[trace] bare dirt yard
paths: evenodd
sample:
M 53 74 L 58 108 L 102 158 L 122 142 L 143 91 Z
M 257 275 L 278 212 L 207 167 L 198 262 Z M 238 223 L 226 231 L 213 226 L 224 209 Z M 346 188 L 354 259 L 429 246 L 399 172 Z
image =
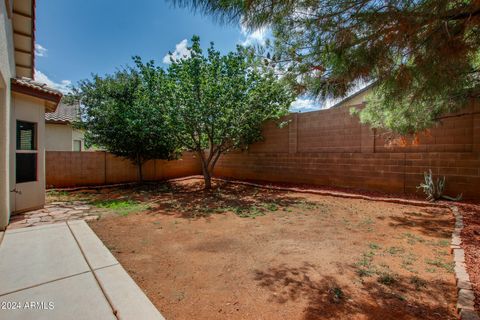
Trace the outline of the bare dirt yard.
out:
M 141 188 L 122 188 L 54 195 L 58 197 L 87 198 L 115 214 L 103 214 L 99 220 L 88 223 L 167 319 L 451 319 L 455 319 L 456 288 L 449 246 L 454 223 L 451 212 L 447 209 L 424 207 L 270 190 L 218 182 L 212 192 L 203 191 L 201 180 L 192 179 L 174 183 L 153 185 Z

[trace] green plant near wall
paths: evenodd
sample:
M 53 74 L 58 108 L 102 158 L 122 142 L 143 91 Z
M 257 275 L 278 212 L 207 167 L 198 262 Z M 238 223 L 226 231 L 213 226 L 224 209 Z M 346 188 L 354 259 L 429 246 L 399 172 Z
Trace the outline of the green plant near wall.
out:
M 427 201 L 436 201 L 440 199 L 444 199 L 454 201 L 459 201 L 462 197 L 462 193 L 456 197 L 451 197 L 443 194 L 445 188 L 446 180 L 445 176 L 439 177 L 435 180 L 434 179 L 430 168 L 429 171 L 424 173 L 424 181 L 416 188 L 421 190 L 425 193 Z

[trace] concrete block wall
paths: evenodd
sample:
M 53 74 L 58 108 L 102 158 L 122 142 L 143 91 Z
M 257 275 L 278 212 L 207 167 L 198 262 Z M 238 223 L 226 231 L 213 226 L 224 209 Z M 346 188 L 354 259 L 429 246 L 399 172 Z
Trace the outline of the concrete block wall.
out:
M 133 182 L 137 181 L 138 174 L 137 169 L 130 161 L 113 155 L 106 152 L 81 152 L 59 151 L 46 151 L 46 183 L 47 187 L 72 187 L 94 185 L 101 185 Z M 180 159 L 172 161 L 156 160 L 149 161 L 143 165 L 143 170 L 144 180 L 161 180 L 199 174 L 200 170 L 200 166 L 196 156 L 190 153 L 184 153 Z
M 297 114 L 297 152 L 303 153 L 306 152 L 361 152 L 361 132 L 362 128 L 358 121 L 354 117 L 350 116 L 349 108 L 332 108 L 327 110 L 304 113 Z
M 302 183 L 325 186 L 331 186 L 397 193 L 405 193 L 410 194 L 418 192 L 416 188 L 423 179 L 423 172 L 432 169 L 433 176 L 446 176 L 447 182 L 446 193 L 454 196 L 461 192 L 467 198 L 480 199 L 480 154 L 468 153 L 299 153 L 295 154 L 275 153 L 260 153 L 250 154 L 246 152 L 228 154 L 220 159 L 215 171 L 216 176 L 228 177 L 237 179 L 260 180 L 278 182 Z
M 447 181 L 447 194 L 454 195 L 461 193 L 467 198 L 480 199 L 480 103 L 474 102 L 465 109 L 443 118 L 440 125 L 421 135 L 417 142 L 413 143 L 413 138 L 408 139 L 407 145 L 393 144 L 386 139 L 387 133 L 377 132 L 360 124 L 355 117 L 350 116 L 348 108 L 338 108 L 290 115 L 291 122 L 286 129 L 270 124 L 264 128 L 265 140 L 260 144 L 253 145 L 247 152 L 234 152 L 221 157 L 216 167 L 215 175 L 239 179 L 260 180 L 279 182 L 302 183 L 318 185 L 343 187 L 397 193 L 417 193 L 416 188 L 423 179 L 423 172 L 431 169 L 435 176 L 445 176 Z
M 468 108 L 443 119 L 441 125 L 420 136 L 417 142 L 404 145 L 390 144 L 385 133 L 375 131 L 359 123 L 357 118 L 351 116 L 348 108 L 337 108 L 306 113 L 289 115 L 286 119 L 288 125 L 280 128 L 276 122 L 265 123 L 264 140 L 251 146 L 244 152 L 237 151 L 221 156 L 213 173 L 218 176 L 242 179 L 311 184 L 322 186 L 331 186 L 397 193 L 417 193 L 416 187 L 423 179 L 423 172 L 431 169 L 435 176 L 445 176 L 447 181 L 447 194 L 454 195 L 463 193 L 465 198 L 480 199 L 480 103 L 474 101 Z M 46 186 L 65 187 L 108 184 L 137 181 L 137 169 L 128 161 L 104 152 L 46 152 Z M 144 165 L 144 180 L 159 180 L 201 174 L 201 168 L 197 157 L 187 152 L 180 160 L 172 161 L 152 160 Z

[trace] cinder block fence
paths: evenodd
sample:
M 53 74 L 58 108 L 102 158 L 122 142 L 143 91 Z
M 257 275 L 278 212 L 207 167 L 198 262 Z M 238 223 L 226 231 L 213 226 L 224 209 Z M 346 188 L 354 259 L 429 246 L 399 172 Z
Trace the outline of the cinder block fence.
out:
M 264 125 L 264 141 L 254 144 L 246 152 L 233 152 L 221 157 L 216 167 L 215 175 L 229 178 L 280 182 L 303 183 L 399 193 L 416 193 L 416 187 L 423 179 L 423 172 L 431 169 L 435 176 L 447 176 L 447 193 L 454 195 L 462 192 L 466 198 L 480 199 L 480 105 L 477 101 L 459 113 L 448 116 L 441 120 L 441 125 L 421 135 L 416 143 L 404 145 L 392 144 L 387 141 L 385 133 L 375 131 L 359 123 L 357 118 L 351 116 L 346 107 L 289 115 L 285 120 L 289 120 L 289 125 L 282 128 L 272 122 Z M 130 162 L 103 152 L 85 153 L 63 152 L 47 152 L 46 161 L 47 185 L 59 187 L 116 183 L 135 181 L 137 176 L 136 169 Z M 202 173 L 197 158 L 191 154 L 185 154 L 182 159 L 169 162 L 157 160 L 146 163 L 144 171 L 146 180 L 159 180 Z
M 114 184 L 133 182 L 137 181 L 138 177 L 138 169 L 130 161 L 102 151 L 94 152 L 46 151 L 46 182 L 47 188 L 58 187 L 56 188 Z M 144 180 L 163 180 L 199 174 L 200 170 L 200 164 L 197 160 L 194 155 L 185 152 L 179 160 L 172 161 L 158 160 L 151 160 L 144 164 L 143 169 Z

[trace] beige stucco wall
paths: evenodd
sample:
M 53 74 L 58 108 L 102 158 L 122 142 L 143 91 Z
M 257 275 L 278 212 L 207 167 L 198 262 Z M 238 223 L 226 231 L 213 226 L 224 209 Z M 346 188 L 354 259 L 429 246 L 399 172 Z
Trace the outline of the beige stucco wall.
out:
M 15 121 L 20 120 L 36 123 L 37 127 L 36 138 L 38 155 L 37 156 L 37 181 L 21 183 L 15 184 L 15 189 L 21 192 L 15 194 L 14 210 L 18 212 L 41 207 L 45 204 L 45 122 L 45 112 L 44 101 L 28 96 L 20 94 L 13 94 L 13 103 L 14 107 Z M 16 145 L 14 137 L 11 141 L 12 158 L 14 158 Z M 10 174 L 13 180 L 15 176 L 14 166 L 12 166 Z
M 340 104 L 335 107 L 340 107 L 353 106 L 361 104 L 365 102 L 368 95 L 372 92 L 372 88 L 368 89 L 363 92 L 357 95 L 356 95 L 350 99 L 348 99 L 344 101 Z
M 9 190 L 10 184 L 9 174 L 10 170 L 10 156 L 9 152 L 10 128 L 11 109 L 10 92 L 10 78 L 15 76 L 14 56 L 13 47 L 13 35 L 11 19 L 7 15 L 5 1 L 0 1 L 0 230 L 4 229 L 8 223 L 10 208 L 10 194 Z
M 72 151 L 72 128 L 70 125 L 62 124 L 51 124 L 47 123 L 45 126 L 45 150 L 50 151 Z
M 80 130 L 75 129 L 69 124 L 59 124 L 45 123 L 45 151 L 73 151 L 73 140 L 80 140 L 81 142 L 82 151 L 85 151 L 84 138 L 84 132 Z
M 73 140 L 80 140 L 81 142 L 81 151 L 88 151 L 90 150 L 85 147 L 84 138 L 84 131 L 76 129 L 73 129 L 72 134 L 72 151 L 73 149 Z

